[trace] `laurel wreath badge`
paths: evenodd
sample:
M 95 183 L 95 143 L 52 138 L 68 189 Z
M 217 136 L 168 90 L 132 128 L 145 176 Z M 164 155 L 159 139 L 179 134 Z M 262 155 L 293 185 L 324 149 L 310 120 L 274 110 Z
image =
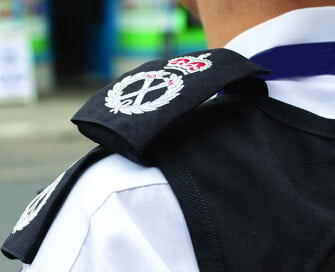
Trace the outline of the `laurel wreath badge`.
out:
M 32 220 L 38 215 L 40 211 L 46 203 L 49 198 L 64 175 L 66 173 L 64 172 L 53 182 L 48 186 L 31 201 L 26 208 L 20 217 L 18 221 L 14 227 L 12 233 L 14 234 L 15 232 L 23 230 L 27 225 L 29 225 Z
M 108 90 L 107 96 L 105 99 L 105 106 L 111 109 L 109 111 L 115 114 L 119 112 L 129 115 L 136 114 L 140 114 L 156 110 L 161 107 L 167 104 L 180 94 L 180 90 L 184 87 L 182 77 L 170 72 L 163 70 L 158 71 L 142 72 L 133 75 L 127 76 L 119 82 L 114 85 L 112 89 Z M 165 93 L 153 101 L 149 101 L 142 103 L 144 96 L 148 93 L 162 88 L 166 88 Z M 138 81 L 144 81 L 142 88 L 134 92 L 128 94 L 124 94 L 125 88 Z M 157 78 L 164 81 L 156 85 L 152 84 Z

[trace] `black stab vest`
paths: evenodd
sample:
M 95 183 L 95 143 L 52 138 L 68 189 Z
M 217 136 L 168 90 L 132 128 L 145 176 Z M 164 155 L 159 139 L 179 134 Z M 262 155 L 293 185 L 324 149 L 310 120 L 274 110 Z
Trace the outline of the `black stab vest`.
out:
M 174 129 L 178 135 L 168 134 L 156 157 L 158 165 L 169 181 L 182 207 L 192 239 L 199 266 L 201 271 L 258 272 L 258 271 L 289 272 L 335 271 L 328 268 L 332 261 L 328 260 L 335 244 L 335 120 L 327 120 L 293 107 L 266 97 L 253 98 L 234 95 L 224 95 L 202 106 L 180 125 Z
M 170 184 L 182 208 L 191 237 L 200 271 L 255 272 L 264 271 L 279 272 L 322 272 L 333 271 L 335 238 L 335 121 L 325 119 L 289 105 L 273 100 L 267 96 L 265 84 L 254 76 L 264 71 L 247 60 L 229 51 L 221 50 L 211 52 L 220 60 L 225 59 L 229 69 L 225 70 L 220 66 L 210 72 L 189 79 L 188 87 L 178 100 L 158 111 L 137 116 L 106 115 L 101 104 L 109 87 L 104 89 L 90 100 L 73 119 L 82 133 L 102 145 L 85 156 L 69 169 L 36 218 L 22 230 L 10 235 L 1 249 L 8 257 L 17 258 L 26 263 L 31 263 L 52 221 L 80 175 L 92 164 L 111 153 L 118 152 L 139 163 L 154 165 L 160 168 Z M 221 88 L 225 88 L 225 94 L 203 103 Z M 201 83 L 210 80 L 216 80 L 208 91 Z M 157 68 L 151 64 L 143 67 L 149 71 Z M 140 72 L 136 70 L 129 74 Z

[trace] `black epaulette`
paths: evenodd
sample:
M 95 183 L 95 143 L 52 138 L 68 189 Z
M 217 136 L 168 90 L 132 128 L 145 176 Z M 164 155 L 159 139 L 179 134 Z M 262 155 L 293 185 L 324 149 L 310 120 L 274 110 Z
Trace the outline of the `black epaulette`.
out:
M 1 250 L 4 255 L 11 259 L 18 259 L 24 263 L 31 264 L 34 259 L 41 244 L 55 217 L 78 179 L 87 168 L 99 160 L 109 155 L 111 153 L 100 147 L 97 147 L 82 157 L 75 163 L 64 173 L 46 188 L 30 202 L 14 227 L 11 233 L 2 246 Z
M 198 106 L 226 87 L 264 73 L 269 73 L 238 54 L 226 49 L 215 49 L 190 54 L 170 59 L 165 59 L 147 63 L 125 74 L 92 96 L 89 100 L 75 115 L 72 120 L 78 127 L 82 134 L 96 142 L 101 146 L 88 154 L 70 168 L 62 178 L 42 192 L 27 208 L 20 221 L 2 247 L 2 251 L 7 257 L 18 259 L 25 263 L 32 262 L 50 226 L 69 193 L 78 179 L 85 169 L 100 159 L 114 152 L 119 153 L 131 160 L 144 164 L 153 164 L 151 145 L 164 130 L 182 118 L 188 115 Z
M 146 155 L 149 144 L 166 128 L 176 120 L 181 118 L 208 99 L 215 95 L 226 86 L 244 79 L 268 72 L 235 52 L 225 49 L 216 49 L 194 53 L 170 59 L 165 59 L 147 63 L 123 75 L 114 82 L 95 94 L 77 113 L 72 120 L 78 127 L 81 133 L 108 149 L 119 153 L 136 162 L 151 164 L 150 159 Z

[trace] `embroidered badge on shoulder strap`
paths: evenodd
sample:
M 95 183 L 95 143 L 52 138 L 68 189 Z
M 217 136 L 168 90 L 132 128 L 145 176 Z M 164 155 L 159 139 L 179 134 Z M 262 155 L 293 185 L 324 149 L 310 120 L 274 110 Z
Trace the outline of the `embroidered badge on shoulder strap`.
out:
M 27 206 L 13 230 L 2 246 L 1 249 L 2 253 L 9 258 L 14 259 L 18 259 L 25 263 L 32 263 L 41 244 L 59 210 L 81 174 L 92 164 L 111 153 L 100 147 L 98 147 L 93 150 L 81 158 L 75 163 L 65 172 L 61 175 L 51 184 L 47 187 Z
M 172 69 L 180 71 L 185 75 L 192 73 L 201 72 L 207 70 L 212 66 L 212 62 L 205 58 L 211 55 L 211 53 L 203 54 L 198 57 L 188 56 L 181 57 L 170 60 L 164 68 L 165 70 L 142 72 L 132 75 L 126 77 L 121 81 L 115 84 L 112 89 L 108 91 L 108 94 L 105 100 L 107 107 L 111 108 L 110 112 L 112 112 L 116 114 L 120 112 L 128 115 L 135 114 L 140 114 L 156 110 L 165 105 L 178 96 L 183 88 L 183 76 L 165 71 L 168 69 Z M 146 95 L 152 92 L 161 90 L 162 88 L 166 91 L 153 101 L 149 101 L 142 103 Z M 143 85 L 140 89 L 124 95 L 125 88 L 138 81 L 142 81 Z M 153 83 L 160 81 L 162 82 L 155 84 Z
M 13 229 L 12 234 L 16 233 L 17 231 L 21 231 L 25 227 L 35 218 L 46 203 L 49 198 L 64 175 L 66 173 L 64 172 L 53 182 L 48 186 L 31 201 L 26 208 L 19 219 L 17 223 Z
M 140 114 L 156 110 L 160 107 L 165 105 L 180 94 L 180 90 L 184 87 L 182 77 L 175 74 L 172 74 L 163 70 L 158 71 L 146 72 L 141 72 L 133 76 L 129 76 L 125 78 L 120 82 L 114 85 L 113 89 L 108 91 L 108 94 L 106 98 L 106 107 L 111 108 L 110 112 L 116 114 L 120 112 L 128 115 L 135 114 Z M 146 94 L 160 89 L 162 88 L 166 88 L 166 92 L 155 100 L 142 103 Z M 130 85 L 138 81 L 143 81 L 143 85 L 140 90 L 124 95 L 124 90 Z M 152 86 L 153 82 L 159 80 L 163 80 L 163 82 Z
M 228 84 L 243 78 L 260 74 L 266 72 L 255 64 L 234 52 L 224 49 L 216 49 L 198 52 L 170 59 L 165 59 L 146 63 L 130 72 L 123 75 L 114 82 L 95 94 L 77 113 L 72 120 L 83 134 L 110 150 L 120 153 L 132 160 L 143 163 L 149 163 L 144 157 L 145 150 L 150 142 L 165 128 L 174 121 L 212 96 Z

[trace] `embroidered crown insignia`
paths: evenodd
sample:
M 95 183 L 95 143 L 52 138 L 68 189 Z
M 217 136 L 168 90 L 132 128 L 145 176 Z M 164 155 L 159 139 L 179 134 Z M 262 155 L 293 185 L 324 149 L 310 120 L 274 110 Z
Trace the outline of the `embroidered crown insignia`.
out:
M 163 68 L 168 69 L 173 69 L 178 70 L 184 73 L 185 75 L 197 72 L 200 72 L 208 69 L 212 66 L 212 62 L 206 58 L 212 54 L 208 53 L 207 54 L 203 54 L 197 57 L 189 56 L 178 57 L 168 61 L 168 64 Z
M 161 107 L 170 103 L 175 98 L 180 95 L 180 91 L 184 88 L 183 76 L 167 71 L 172 69 L 180 71 L 185 75 L 204 71 L 208 69 L 212 66 L 212 62 L 206 58 L 212 54 L 208 52 L 197 57 L 191 56 L 186 56 L 178 57 L 168 61 L 167 65 L 163 66 L 165 70 L 142 72 L 132 75 L 127 76 L 115 84 L 112 89 L 108 90 L 105 100 L 105 106 L 110 108 L 110 112 L 116 114 L 120 112 L 127 115 L 138 114 L 142 114 L 146 112 L 154 111 Z M 156 92 L 160 94 L 156 99 L 149 101 L 144 98 L 151 92 Z M 142 82 L 142 87 L 132 88 L 136 82 Z M 162 95 L 161 93 L 165 88 L 165 91 Z

